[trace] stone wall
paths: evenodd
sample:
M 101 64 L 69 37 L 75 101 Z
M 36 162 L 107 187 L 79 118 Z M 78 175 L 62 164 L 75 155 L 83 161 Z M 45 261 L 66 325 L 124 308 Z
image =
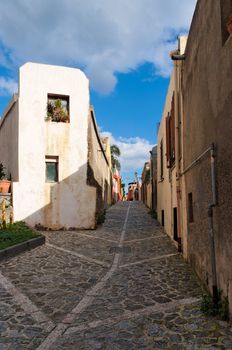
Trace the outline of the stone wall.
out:
M 231 196 L 232 190 L 232 182 L 231 178 L 232 170 L 231 154 L 232 142 L 231 132 L 232 128 L 232 62 L 231 58 L 232 46 L 232 34 L 225 40 L 222 25 L 222 5 L 230 1 L 199 0 L 196 9 L 191 27 L 186 50 L 186 59 L 184 65 L 183 90 L 184 96 L 184 121 L 183 126 L 184 168 L 188 166 L 215 142 L 216 148 L 216 178 L 217 200 L 216 206 L 213 210 L 214 216 L 214 227 L 218 286 L 223 292 L 224 296 L 228 296 L 230 303 L 230 308 L 232 312 L 232 250 L 231 220 L 232 206 Z M 213 202 L 211 184 L 210 155 L 208 151 L 205 158 L 185 174 L 186 192 L 188 200 L 188 194 L 192 193 L 193 213 L 193 221 L 188 223 L 188 257 L 198 274 L 212 291 L 212 270 L 210 258 L 210 243 L 208 237 L 208 207 Z

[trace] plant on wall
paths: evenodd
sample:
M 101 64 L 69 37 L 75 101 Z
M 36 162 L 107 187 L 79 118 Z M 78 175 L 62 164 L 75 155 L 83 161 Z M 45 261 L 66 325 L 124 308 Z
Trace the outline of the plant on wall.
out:
M 54 100 L 48 100 L 47 105 L 47 112 L 46 121 L 61 122 L 67 122 L 69 121 L 69 117 L 67 109 L 63 106 L 62 101 L 61 99 L 56 99 Z

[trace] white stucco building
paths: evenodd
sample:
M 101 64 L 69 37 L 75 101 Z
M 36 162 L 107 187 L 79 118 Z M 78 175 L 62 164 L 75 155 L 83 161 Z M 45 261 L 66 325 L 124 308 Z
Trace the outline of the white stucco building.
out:
M 89 82 L 83 72 L 78 69 L 31 63 L 27 63 L 19 69 L 19 90 L 18 95 L 14 95 L 5 111 L 0 123 L 0 160 L 6 167 L 12 181 L 13 204 L 15 221 L 23 220 L 32 226 L 40 226 L 53 229 L 86 228 L 95 228 L 97 196 L 102 196 L 103 207 L 110 203 L 110 198 L 103 193 L 110 184 L 108 182 L 110 167 L 99 137 L 94 116 L 91 114 L 89 94 Z M 90 150 L 90 145 L 98 148 L 100 167 L 102 174 L 98 175 L 96 181 L 89 181 L 88 177 L 95 177 L 95 168 L 93 156 L 91 165 L 89 160 Z M 102 186 L 104 182 L 104 189 L 97 194 L 97 188 Z M 92 168 L 91 174 L 87 169 Z

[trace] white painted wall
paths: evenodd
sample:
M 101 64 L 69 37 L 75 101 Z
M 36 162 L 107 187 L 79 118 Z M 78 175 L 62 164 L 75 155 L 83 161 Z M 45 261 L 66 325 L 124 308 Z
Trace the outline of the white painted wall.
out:
M 18 142 L 19 182 L 13 182 L 13 196 L 14 220 L 24 220 L 29 224 L 33 226 L 37 224 L 54 229 L 75 227 L 76 228 L 93 228 L 95 224 L 95 217 L 96 189 L 86 185 L 87 163 L 87 143 L 89 100 L 89 83 L 85 75 L 78 69 L 31 63 L 27 63 L 20 68 L 19 77 L 19 94 L 18 107 L 19 119 L 18 132 L 19 138 Z M 70 100 L 70 123 L 57 123 L 45 121 L 46 114 L 47 98 L 48 93 L 64 95 L 68 95 Z M 59 183 L 45 183 L 45 159 L 46 155 L 59 156 Z

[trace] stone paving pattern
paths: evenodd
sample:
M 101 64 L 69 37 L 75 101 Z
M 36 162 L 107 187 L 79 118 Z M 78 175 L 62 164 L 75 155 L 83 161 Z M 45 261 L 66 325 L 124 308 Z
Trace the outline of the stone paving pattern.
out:
M 141 202 L 119 203 L 108 210 L 105 223 L 95 231 L 45 232 L 47 244 L 13 258 L 0 264 L 0 302 L 0 349 L 36 349 L 40 350 L 87 349 L 138 349 L 142 350 L 151 349 L 232 349 L 232 332 L 229 324 L 213 318 L 207 318 L 200 311 L 201 288 L 193 272 L 178 253 L 176 247 L 153 218 L 149 214 Z M 48 329 L 45 323 L 38 321 L 28 307 L 19 303 L 20 297 L 16 301 L 10 287 L 5 286 L 4 279 L 9 280 L 17 289 L 19 294 L 25 295 L 51 322 L 52 326 Z
M 13 350 L 20 349 L 35 349 L 48 334 L 49 333 L 40 326 L 36 324 L 34 320 L 29 315 L 25 314 L 24 310 L 18 305 L 13 301 L 11 295 L 5 291 L 1 286 L 0 289 L 0 350 L 7 349 Z

